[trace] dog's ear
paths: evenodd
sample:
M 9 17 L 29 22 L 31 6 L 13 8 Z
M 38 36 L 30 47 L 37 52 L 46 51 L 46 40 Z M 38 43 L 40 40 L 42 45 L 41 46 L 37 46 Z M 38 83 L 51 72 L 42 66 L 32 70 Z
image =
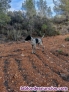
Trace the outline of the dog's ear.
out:
M 31 40 L 31 36 L 29 34 L 25 39 L 25 41 Z

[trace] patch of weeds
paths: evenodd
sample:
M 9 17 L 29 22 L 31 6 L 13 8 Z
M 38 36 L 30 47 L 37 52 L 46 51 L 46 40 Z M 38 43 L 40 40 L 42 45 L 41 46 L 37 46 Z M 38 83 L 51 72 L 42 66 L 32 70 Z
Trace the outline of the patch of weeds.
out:
M 63 51 L 60 49 L 56 51 L 60 54 L 63 54 Z
M 66 36 L 65 41 L 69 41 L 69 37 L 67 37 Z
M 64 53 L 62 49 L 58 49 L 60 50 L 57 50 L 58 54 L 64 55 L 65 56 L 69 56 L 69 54 L 65 52 Z

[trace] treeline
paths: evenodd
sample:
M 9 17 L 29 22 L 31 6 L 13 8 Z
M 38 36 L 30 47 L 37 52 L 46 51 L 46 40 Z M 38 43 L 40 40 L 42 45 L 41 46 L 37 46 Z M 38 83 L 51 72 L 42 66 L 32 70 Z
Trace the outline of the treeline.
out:
M 10 2 L 12 1 L 8 0 L 0 0 L 0 34 L 2 34 L 6 35 L 8 39 L 14 40 L 18 40 L 22 38 L 22 37 L 27 35 L 29 34 L 35 36 L 42 36 L 44 34 L 46 36 L 58 35 L 59 33 L 54 26 L 54 24 L 62 22 L 65 20 L 66 21 L 68 21 L 69 15 L 69 1 L 67 0 L 59 0 L 59 2 L 53 0 L 54 6 L 54 11 L 56 14 L 53 18 L 52 13 L 50 6 L 49 8 L 47 5 L 47 4 L 46 0 L 37 0 L 39 1 L 33 0 L 24 0 L 26 1 L 22 3 L 22 6 L 21 11 L 8 11 L 8 8 L 10 8 Z M 60 15 L 60 19 L 59 17 Z

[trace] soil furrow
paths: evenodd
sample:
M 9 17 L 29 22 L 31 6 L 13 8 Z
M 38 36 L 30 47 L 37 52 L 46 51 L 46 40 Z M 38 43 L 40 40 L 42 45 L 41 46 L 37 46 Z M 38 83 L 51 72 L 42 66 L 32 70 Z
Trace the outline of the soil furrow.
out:
M 68 59 L 66 60 L 65 61 L 66 56 L 65 58 L 61 56 L 60 55 L 60 59 L 59 56 L 55 55 L 52 51 L 46 51 L 46 49 L 44 53 L 43 53 L 47 58 L 47 60 L 51 61 L 53 64 L 53 62 L 58 66 L 59 66 L 64 70 L 68 72 L 69 72 L 69 63 Z
M 4 73 L 5 79 L 4 77 L 5 80 L 4 85 L 5 85 L 8 92 L 20 92 L 20 86 L 27 86 L 26 82 L 23 80 L 22 76 L 20 76 L 20 72 L 18 71 L 18 67 L 14 59 L 13 58 L 9 58 L 9 60 L 5 60 L 4 63 L 5 63 L 4 66 Z
M 7 91 L 4 85 L 4 74 L 3 70 L 4 64 L 4 59 L 0 59 L 0 92 L 7 92 Z
M 7 92 L 14 92 L 14 89 L 10 86 L 9 81 L 10 81 L 9 70 L 8 71 L 9 67 L 9 63 L 10 63 L 7 58 L 4 62 L 4 84 L 6 88 Z
M 29 62 L 29 60 L 25 58 L 23 59 L 22 59 L 22 61 L 18 59 L 15 59 L 18 65 L 18 70 L 21 71 L 21 74 L 23 78 L 25 80 L 28 86 L 38 86 L 41 85 L 43 79 L 41 78 L 41 75 L 36 72 L 35 71 L 32 67 L 31 63 Z M 41 81 L 39 81 L 40 79 Z M 30 71 L 30 70 L 32 70 Z M 42 80 L 41 80 L 42 79 Z
M 47 83 L 44 82 L 42 85 L 43 86 L 59 86 L 60 82 L 61 81 L 57 81 L 56 77 L 60 78 L 58 79 L 61 80 L 61 79 L 55 72 L 54 73 L 46 63 L 45 65 L 43 61 L 40 61 L 42 60 L 35 55 L 36 56 L 31 56 L 30 54 L 30 62 L 32 63 L 33 69 L 34 67 L 36 71 L 41 74 L 41 77 L 42 75 L 45 79 L 45 80 Z M 35 57 L 35 59 L 32 58 Z M 56 82 L 53 81 L 56 80 Z M 53 75 L 54 75 L 54 76 L 53 77 Z M 62 85 L 62 84 L 61 83 L 61 85 Z
M 67 72 L 60 67 L 55 64 L 54 61 L 52 64 L 50 60 L 49 62 L 46 58 L 46 56 L 44 56 L 44 54 L 40 52 L 38 53 L 40 54 L 36 54 L 39 59 L 43 61 L 43 63 L 47 65 L 52 71 L 53 73 L 54 71 L 54 76 L 56 73 L 58 78 L 59 76 L 61 81 L 61 77 L 62 79 L 62 80 L 65 84 L 66 86 L 66 80 L 68 83 L 69 78 L 68 80 L 69 76 L 68 78 L 69 74 L 68 76 L 68 72 Z M 58 82 L 60 83 L 60 81 Z M 62 83 L 61 84 L 62 86 Z M 68 84 L 69 86 L 69 83 Z

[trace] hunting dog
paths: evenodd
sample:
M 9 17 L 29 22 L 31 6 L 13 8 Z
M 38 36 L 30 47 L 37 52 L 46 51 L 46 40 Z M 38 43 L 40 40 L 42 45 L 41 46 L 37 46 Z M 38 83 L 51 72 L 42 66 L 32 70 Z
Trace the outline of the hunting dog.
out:
M 42 51 L 44 51 L 44 47 L 46 46 L 43 46 L 42 39 L 44 36 L 44 35 L 40 38 L 34 38 L 29 35 L 25 38 L 25 41 L 31 41 L 32 49 L 32 53 L 35 53 L 37 43 L 39 47 L 40 45 L 42 47 Z

